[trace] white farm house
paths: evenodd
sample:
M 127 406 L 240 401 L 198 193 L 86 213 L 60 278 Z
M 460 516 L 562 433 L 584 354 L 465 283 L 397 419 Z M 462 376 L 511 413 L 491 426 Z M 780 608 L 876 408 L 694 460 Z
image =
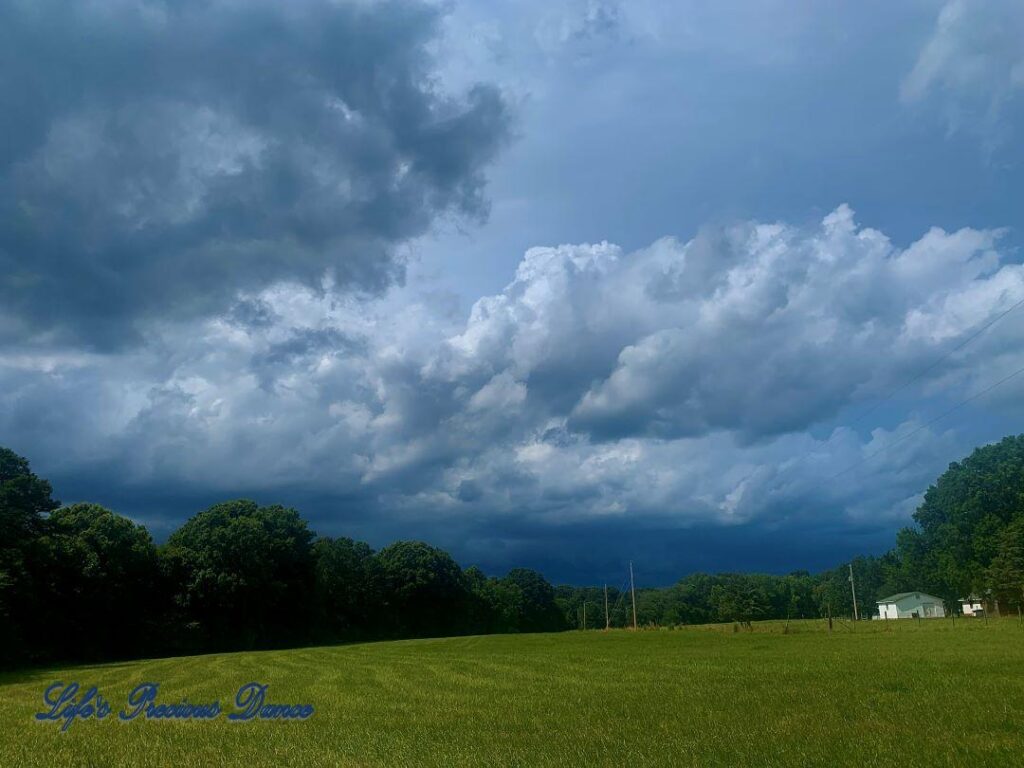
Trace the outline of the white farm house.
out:
M 879 619 L 922 618 L 945 617 L 943 599 L 921 592 L 905 592 L 892 595 L 877 602 Z

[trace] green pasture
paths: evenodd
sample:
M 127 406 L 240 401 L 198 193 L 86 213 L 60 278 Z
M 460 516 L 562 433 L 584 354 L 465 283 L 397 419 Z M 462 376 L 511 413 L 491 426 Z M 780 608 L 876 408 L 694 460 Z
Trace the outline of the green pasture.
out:
M 226 654 L 14 672 L 0 677 L 0 766 L 318 766 L 589 766 L 1024 765 L 1024 630 L 1015 619 L 839 623 L 830 635 L 822 622 L 764 623 L 739 632 L 731 625 L 662 630 L 491 636 L 375 643 L 281 651 Z M 252 680 L 267 683 L 271 703 L 312 703 L 316 713 L 305 722 L 232 722 L 116 721 L 129 691 L 142 681 L 160 682 L 162 703 L 221 701 L 227 711 L 237 687 Z M 59 722 L 36 723 L 45 687 L 56 680 L 98 686 L 115 711 L 107 720 L 76 721 L 62 734 Z

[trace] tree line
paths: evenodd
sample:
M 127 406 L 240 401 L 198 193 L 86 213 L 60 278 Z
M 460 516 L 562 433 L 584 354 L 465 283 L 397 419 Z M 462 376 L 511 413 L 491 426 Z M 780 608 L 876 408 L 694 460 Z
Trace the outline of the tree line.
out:
M 759 619 L 853 617 L 854 609 L 850 579 L 850 564 L 855 578 L 858 616 L 865 619 L 877 613 L 876 601 L 900 591 L 924 591 L 942 598 L 948 610 L 959 610 L 959 600 L 973 595 L 983 600 L 990 612 L 1015 613 L 1024 603 L 1024 434 L 976 449 L 965 460 L 953 463 L 926 492 L 913 517 L 915 524 L 898 532 L 895 548 L 880 556 L 858 556 L 850 563 L 813 575 L 801 570 L 785 575 L 753 574 L 691 574 L 670 587 L 638 590 L 636 594 L 638 624 L 665 626 L 726 621 L 744 623 Z M 588 603 L 587 627 L 604 627 L 603 589 L 559 587 L 555 593 L 570 626 L 582 627 L 582 602 Z M 630 599 L 610 589 L 612 626 L 630 626 L 632 622 Z
M 25 459 L 0 447 L 0 660 L 8 665 L 49 660 L 87 660 L 277 647 L 367 639 L 560 630 L 566 627 L 551 585 L 537 572 L 517 567 L 501 578 L 488 577 L 476 567 L 462 569 L 446 552 L 419 541 L 400 541 L 375 552 L 367 544 L 347 538 L 317 537 L 295 509 L 240 500 L 217 504 L 189 519 L 158 547 L 145 527 L 97 504 L 83 503 L 62 506 L 53 498 L 50 483 L 34 475 Z
M 158 547 L 145 527 L 94 503 L 59 505 L 48 482 L 34 474 L 25 459 L 0 447 L 0 663 L 12 664 L 49 660 L 83 660 L 207 652 L 387 638 L 560 630 L 584 627 L 583 604 L 587 603 L 586 628 L 604 628 L 604 589 L 597 587 L 552 586 L 537 572 L 520 567 L 499 578 L 486 576 L 478 567 L 462 568 L 447 553 L 422 542 L 400 541 L 378 551 L 350 538 L 317 537 L 295 509 L 238 499 L 218 504 L 192 517 Z M 1024 438 L 1021 434 L 981 448 L 948 469 L 925 494 L 912 526 L 900 531 L 892 551 L 853 559 L 859 616 L 872 616 L 878 599 L 900 591 L 926 591 L 941 597 L 954 609 L 960 598 L 978 594 L 994 610 L 1016 610 L 1024 601 Z M 854 612 L 847 564 L 818 574 L 690 574 L 672 586 L 636 590 L 637 623 L 642 626 L 849 616 Z M 610 588 L 608 619 L 614 628 L 632 625 L 632 596 Z

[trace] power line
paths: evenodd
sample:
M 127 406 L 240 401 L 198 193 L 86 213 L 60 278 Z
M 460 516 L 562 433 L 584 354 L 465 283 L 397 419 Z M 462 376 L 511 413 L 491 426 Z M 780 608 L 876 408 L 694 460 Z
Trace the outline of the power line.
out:
M 979 329 L 941 356 L 911 379 L 887 393 L 864 413 L 850 424 L 857 424 L 879 408 L 883 404 L 897 394 L 923 378 L 957 352 L 965 347 L 1004 317 L 1024 304 L 1024 297 L 1022 299 L 983 325 Z
M 991 391 L 1024 372 L 1024 366 L 986 388 L 959 403 L 927 422 L 919 426 L 905 435 L 865 457 L 861 460 L 829 478 L 835 479 L 860 466 L 876 456 L 886 451 L 946 417 L 966 405 Z
M 891 390 L 855 419 L 846 426 L 851 427 L 858 425 L 896 395 L 905 390 L 934 370 L 956 353 L 978 338 L 999 321 L 1018 308 L 1024 305 L 1023 298 L 984 324 L 973 333 L 938 358 L 907 381 Z M 799 463 L 826 447 L 835 438 L 837 431 L 833 430 L 831 434 L 821 443 L 795 459 L 793 463 Z
M 851 426 L 861 422 L 897 394 L 919 381 L 984 333 L 999 321 L 1024 304 L 1023 298 L 984 324 L 977 330 L 902 385 L 892 390 L 851 423 Z M 966 405 L 990 392 L 1024 372 L 1023 366 L 1007 376 L 953 406 L 929 421 L 920 425 L 905 435 L 863 458 L 858 462 L 835 474 L 829 480 L 835 480 L 908 439 L 919 432 L 942 420 Z M 817 448 L 822 448 L 830 442 L 838 431 L 834 429 L 831 435 Z M 850 580 L 851 590 L 855 589 L 852 562 L 850 568 Z M 855 618 L 857 611 L 856 592 L 853 591 L 853 603 Z M 814 449 L 796 460 L 801 461 L 818 449 Z M 829 631 L 832 632 L 832 616 L 829 612 Z
M 623 602 L 624 598 L 627 593 L 627 588 L 629 584 L 629 578 L 627 574 L 624 580 L 618 591 L 617 598 L 610 608 L 610 612 L 614 614 L 616 613 Z
M 897 394 L 919 381 L 956 353 L 978 338 L 994 325 L 1015 310 L 1024 305 L 1024 297 L 1008 308 L 980 326 L 977 330 L 931 363 L 906 382 L 890 391 L 854 420 L 847 426 L 851 427 L 857 425 Z M 830 444 L 838 432 L 834 429 L 831 434 L 822 442 L 791 461 L 790 466 L 800 463 Z M 884 451 L 927 426 L 944 417 L 960 406 L 986 392 L 982 392 L 957 406 L 936 419 L 886 447 Z M 851 466 L 831 478 L 839 477 L 868 460 L 876 454 L 872 454 L 859 463 Z M 757 473 L 758 469 L 755 469 L 738 482 L 737 486 L 741 485 L 749 480 Z M 1004 382 L 998 382 L 993 388 Z

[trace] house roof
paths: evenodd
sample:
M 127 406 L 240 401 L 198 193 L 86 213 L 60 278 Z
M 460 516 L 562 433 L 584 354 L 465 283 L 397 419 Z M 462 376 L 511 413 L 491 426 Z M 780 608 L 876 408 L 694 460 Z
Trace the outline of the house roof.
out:
M 883 599 L 878 600 L 876 604 L 881 604 L 894 603 L 909 597 L 930 598 L 941 602 L 941 598 L 925 593 L 918 591 L 910 592 L 897 593 Z

